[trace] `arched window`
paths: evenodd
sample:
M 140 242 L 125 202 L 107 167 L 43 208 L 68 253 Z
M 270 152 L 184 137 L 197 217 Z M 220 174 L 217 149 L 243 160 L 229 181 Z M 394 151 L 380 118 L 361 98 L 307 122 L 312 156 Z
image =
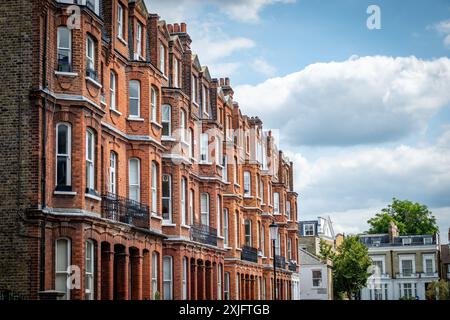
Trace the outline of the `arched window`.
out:
M 155 122 L 159 122 L 157 120 L 157 105 L 158 95 L 156 90 L 153 86 L 151 89 L 151 120 Z
M 162 134 L 163 136 L 167 136 L 167 137 L 171 136 L 171 130 L 172 132 L 171 125 L 171 106 L 166 104 L 162 106 L 162 127 L 163 125 Z
M 65 26 L 59 26 L 57 32 L 57 59 L 58 63 L 57 70 L 60 72 L 72 72 L 72 31 Z
M 64 238 L 60 238 L 55 241 L 55 290 L 65 293 L 62 299 L 69 300 L 70 298 L 70 289 L 67 285 L 67 281 L 70 276 L 70 272 L 69 267 L 71 264 L 71 243 L 70 239 Z
M 90 129 L 87 129 L 86 134 L 86 188 L 87 193 L 95 194 L 96 179 L 95 178 L 95 152 L 96 140 L 94 132 Z
M 166 223 L 172 223 L 172 193 L 171 176 L 167 174 L 163 174 L 162 177 L 162 213 L 163 221 Z
M 56 127 L 56 191 L 71 191 L 71 128 L 70 124 L 66 123 L 59 123 Z
M 129 160 L 129 198 L 132 200 L 139 202 L 140 200 L 140 160 L 136 158 L 133 158 Z
M 129 117 L 134 118 L 139 118 L 140 116 L 140 82 L 136 80 L 131 80 L 129 83 Z
M 210 226 L 209 225 L 209 210 L 210 206 L 209 199 L 209 194 L 207 193 L 202 193 L 201 196 L 201 224 Z

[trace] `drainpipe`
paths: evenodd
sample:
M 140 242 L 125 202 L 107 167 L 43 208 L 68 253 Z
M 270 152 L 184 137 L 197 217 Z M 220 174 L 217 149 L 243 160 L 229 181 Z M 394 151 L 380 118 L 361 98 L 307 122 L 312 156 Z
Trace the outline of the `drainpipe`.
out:
M 41 201 L 41 209 L 42 211 L 46 209 L 46 165 L 47 161 L 46 157 L 47 123 L 47 102 L 46 93 L 44 92 L 42 99 L 42 108 L 43 112 L 42 121 L 42 163 L 41 186 L 41 192 L 42 196 Z M 45 291 L 45 245 L 46 239 L 45 235 L 46 221 L 44 216 L 40 225 L 40 232 L 41 236 L 40 240 L 40 291 Z M 42 74 L 42 88 L 47 90 L 47 47 L 48 25 L 48 8 L 45 14 L 44 27 L 43 55 L 42 62 L 43 67 Z

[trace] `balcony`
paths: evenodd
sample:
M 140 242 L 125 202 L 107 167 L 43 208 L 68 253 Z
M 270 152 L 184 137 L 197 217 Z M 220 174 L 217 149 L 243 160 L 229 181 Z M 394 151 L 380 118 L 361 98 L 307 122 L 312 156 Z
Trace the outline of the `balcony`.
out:
M 192 241 L 194 241 L 209 245 L 216 246 L 217 246 L 217 230 L 209 226 L 201 224 L 192 224 L 190 230 L 190 237 Z
M 291 261 L 290 261 L 288 265 L 288 270 L 294 272 L 298 271 L 297 270 L 297 264 L 295 262 Z
M 108 219 L 119 222 L 124 223 L 135 226 L 140 228 L 149 229 L 150 225 L 149 220 L 149 207 L 136 201 L 113 194 L 107 193 L 102 196 L 102 217 Z
M 378 273 L 377 272 L 373 273 L 370 277 L 372 279 L 390 279 L 390 274 L 386 273 Z
M 252 262 L 257 263 L 258 261 L 258 250 L 255 248 L 247 246 L 244 246 L 242 249 L 241 256 L 241 260 L 249 261 Z
M 436 278 L 438 277 L 438 273 L 436 272 L 424 272 L 420 274 L 420 277 L 423 278 Z
M 277 268 L 280 268 L 285 269 L 286 261 L 284 256 L 276 255 L 275 256 L 275 264 Z

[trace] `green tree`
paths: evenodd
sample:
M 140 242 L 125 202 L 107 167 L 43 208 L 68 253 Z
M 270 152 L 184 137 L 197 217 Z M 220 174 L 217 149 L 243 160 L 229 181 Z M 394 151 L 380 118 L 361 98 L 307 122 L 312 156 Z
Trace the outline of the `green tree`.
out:
M 333 251 L 333 246 L 322 239 L 320 239 L 320 246 L 319 257 L 322 261 L 326 263 L 329 260 L 333 261 L 335 254 Z
M 346 295 L 348 299 L 354 298 L 360 290 L 366 286 L 367 280 L 370 275 L 367 269 L 371 266 L 372 261 L 368 254 L 368 250 L 366 246 L 360 242 L 358 236 L 349 236 L 344 239 L 342 244 L 338 247 L 336 255 L 333 255 L 333 275 L 334 291 L 337 296 Z
M 436 220 L 427 206 L 412 202 L 408 200 L 399 200 L 394 197 L 392 203 L 378 213 L 372 218 L 367 221 L 370 227 L 368 233 L 387 233 L 389 224 L 390 222 L 394 222 L 398 227 L 400 235 L 413 234 L 435 234 L 438 230 Z
M 433 281 L 428 287 L 426 294 L 427 299 L 432 300 L 449 300 L 450 298 L 450 287 L 449 283 L 444 280 L 439 280 L 441 281 Z

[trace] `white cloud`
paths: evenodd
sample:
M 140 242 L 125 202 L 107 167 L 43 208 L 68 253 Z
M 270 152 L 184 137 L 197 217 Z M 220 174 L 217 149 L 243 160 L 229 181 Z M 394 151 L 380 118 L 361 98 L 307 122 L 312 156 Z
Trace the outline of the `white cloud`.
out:
M 198 14 L 205 6 L 212 5 L 216 7 L 224 14 L 234 20 L 245 23 L 257 23 L 260 19 L 260 12 L 267 6 L 277 4 L 281 4 L 294 3 L 296 0 L 211 0 L 146 0 L 146 2 L 150 12 L 155 12 L 161 15 L 163 19 L 167 19 L 170 21 L 181 21 Z
M 235 88 L 235 96 L 246 113 L 260 115 L 266 127 L 280 128 L 284 141 L 292 145 L 350 145 L 396 141 L 406 137 L 412 133 L 425 129 L 430 118 L 440 109 L 450 103 L 450 59 L 444 58 L 428 61 L 420 60 L 414 57 L 404 57 L 396 58 L 381 56 L 369 56 L 340 62 L 318 63 L 310 65 L 301 71 L 268 80 L 255 86 L 245 85 Z
M 266 60 L 260 57 L 257 57 L 252 63 L 252 67 L 254 70 L 255 71 L 263 75 L 268 76 L 272 76 L 276 73 L 277 69 L 266 61 Z
M 450 19 L 448 20 L 442 21 L 434 25 L 427 29 L 433 29 L 435 30 L 444 36 L 444 41 L 443 39 L 444 46 L 450 49 Z

